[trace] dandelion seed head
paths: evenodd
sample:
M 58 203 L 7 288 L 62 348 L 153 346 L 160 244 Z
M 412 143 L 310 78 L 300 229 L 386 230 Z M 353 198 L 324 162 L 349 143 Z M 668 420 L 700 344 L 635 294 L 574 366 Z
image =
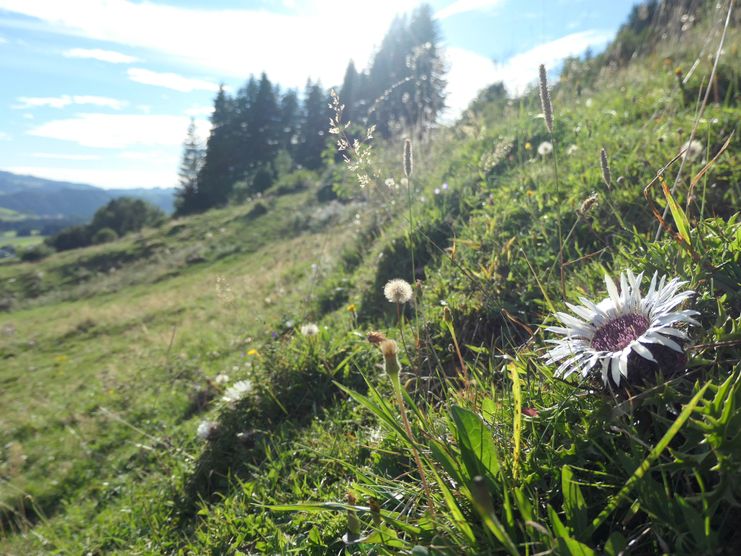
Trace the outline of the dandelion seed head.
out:
M 548 141 L 544 141 L 538 146 L 537 151 L 539 155 L 544 157 L 550 155 L 553 151 L 553 147 L 552 143 Z
M 392 279 L 384 286 L 384 294 L 388 301 L 392 303 L 401 304 L 409 302 L 413 296 L 413 291 L 411 285 L 403 279 Z
M 703 155 L 704 151 L 704 146 L 699 140 L 694 139 L 684 143 L 681 148 L 684 152 L 682 156 L 687 159 L 693 161 L 699 158 Z
M 319 327 L 314 323 L 307 323 L 300 326 L 300 331 L 303 336 L 311 337 L 315 336 L 319 334 Z

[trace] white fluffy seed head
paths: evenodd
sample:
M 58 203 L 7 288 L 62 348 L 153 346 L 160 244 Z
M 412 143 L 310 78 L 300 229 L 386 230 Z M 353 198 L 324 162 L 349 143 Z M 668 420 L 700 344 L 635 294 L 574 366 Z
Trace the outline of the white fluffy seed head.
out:
M 319 334 L 319 327 L 314 323 L 307 323 L 300 326 L 300 331 L 303 336 L 311 337 L 315 336 Z
M 388 301 L 392 303 L 401 304 L 409 302 L 413 296 L 413 291 L 411 285 L 403 279 L 392 279 L 384 286 L 384 294 Z

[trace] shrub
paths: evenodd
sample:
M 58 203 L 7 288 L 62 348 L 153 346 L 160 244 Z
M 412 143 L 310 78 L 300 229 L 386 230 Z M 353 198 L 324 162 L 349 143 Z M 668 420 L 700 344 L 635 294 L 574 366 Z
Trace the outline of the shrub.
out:
M 92 244 L 98 244 L 107 243 L 115 240 L 119 237 L 114 230 L 108 227 L 106 227 L 97 231 L 92 237 Z
M 87 226 L 78 225 L 69 227 L 62 230 L 53 236 L 49 237 L 46 241 L 47 245 L 51 246 L 58 251 L 63 251 L 88 246 L 90 243 L 89 231 Z
M 29 248 L 21 252 L 20 257 L 21 260 L 27 262 L 33 262 L 38 261 L 45 258 L 53 253 L 53 249 L 48 246 L 44 244 L 40 244 Z

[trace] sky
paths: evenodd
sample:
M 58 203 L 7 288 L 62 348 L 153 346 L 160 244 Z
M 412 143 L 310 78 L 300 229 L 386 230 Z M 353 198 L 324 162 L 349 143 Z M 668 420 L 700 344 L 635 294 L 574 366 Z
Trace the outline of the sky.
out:
M 366 68 L 395 14 L 414 10 L 418 0 L 199 0 L 0 0 L 0 169 L 52 179 L 93 184 L 104 188 L 175 187 L 183 140 L 191 117 L 195 119 L 199 135 L 206 140 L 213 99 L 220 83 L 234 92 L 251 76 L 265 71 L 273 83 L 301 90 L 308 79 L 320 80 L 324 87 L 339 86 L 350 58 L 359 69 Z M 582 54 L 589 46 L 596 54 L 611 40 L 637 0 L 431 0 L 449 70 L 445 121 L 453 121 L 484 86 L 503 80 L 511 95 L 520 92 L 537 77 L 538 64 L 545 63 L 554 78 L 563 57 Z

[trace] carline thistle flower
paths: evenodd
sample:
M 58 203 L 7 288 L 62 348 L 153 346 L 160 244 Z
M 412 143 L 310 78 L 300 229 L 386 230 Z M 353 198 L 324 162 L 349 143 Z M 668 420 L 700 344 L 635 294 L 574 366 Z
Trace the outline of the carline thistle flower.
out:
M 620 275 L 620 292 L 612 279 L 606 274 L 605 279 L 609 297 L 597 304 L 585 298 L 580 298 L 581 306 L 566 304 L 579 318 L 560 312 L 554 314 L 563 325 L 547 327 L 548 331 L 564 336 L 560 339 L 547 341 L 556 346 L 548 352 L 546 364 L 560 363 L 554 374 L 564 378 L 575 372 L 586 377 L 593 368 L 599 368 L 605 385 L 611 381 L 618 387 L 622 378 L 627 380 L 630 372 L 662 368 L 673 371 L 672 365 L 685 364 L 686 360 L 682 343 L 688 339 L 686 332 L 673 326 L 682 323 L 700 325 L 693 317 L 700 314 L 693 310 L 673 310 L 695 293 L 691 290 L 679 291 L 687 282 L 675 278 L 667 282 L 665 275 L 658 281 L 658 274 L 654 273 L 646 295 L 642 296 L 640 290 L 643 273 L 636 275 L 629 270 Z M 631 379 L 641 379 L 632 375 Z

